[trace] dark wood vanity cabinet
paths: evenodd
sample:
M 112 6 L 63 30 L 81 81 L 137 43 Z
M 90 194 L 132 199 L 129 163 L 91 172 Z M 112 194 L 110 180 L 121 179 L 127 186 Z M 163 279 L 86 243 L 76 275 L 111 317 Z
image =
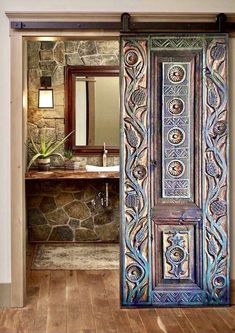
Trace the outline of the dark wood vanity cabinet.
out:
M 174 36 L 170 35 L 146 36 L 122 36 L 123 59 L 121 76 L 122 82 L 122 135 L 121 164 L 122 250 L 121 296 L 123 305 L 130 306 L 183 306 L 224 305 L 229 303 L 228 188 L 228 149 L 227 126 L 228 95 L 227 90 L 227 36 L 223 34 L 213 35 L 180 35 Z

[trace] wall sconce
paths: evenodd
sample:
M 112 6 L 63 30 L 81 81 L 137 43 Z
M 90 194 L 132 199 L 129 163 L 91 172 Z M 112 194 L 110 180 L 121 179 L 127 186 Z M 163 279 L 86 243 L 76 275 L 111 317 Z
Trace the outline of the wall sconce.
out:
M 49 76 L 44 76 L 40 77 L 40 84 L 42 88 L 39 89 L 38 94 L 38 108 L 54 108 L 54 102 L 53 93 L 53 89 L 48 89 L 48 87 L 51 87 L 51 77 Z

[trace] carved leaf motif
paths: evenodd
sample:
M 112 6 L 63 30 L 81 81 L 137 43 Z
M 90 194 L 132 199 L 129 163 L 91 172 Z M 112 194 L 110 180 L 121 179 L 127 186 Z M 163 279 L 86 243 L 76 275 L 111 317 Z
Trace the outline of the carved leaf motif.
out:
M 135 131 L 134 130 L 130 128 L 130 129 L 127 130 L 127 140 L 130 146 L 133 146 L 131 147 L 136 148 L 138 145 L 138 138 Z
M 140 242 L 144 239 L 146 231 L 145 228 L 140 228 L 140 229 L 137 233 L 135 237 L 136 241 L 139 242 Z
M 209 159 L 206 164 L 206 168 L 207 174 L 213 177 L 216 177 L 214 176 L 218 175 L 218 168 L 216 164 L 213 159 Z
M 214 60 L 222 60 L 225 54 L 225 44 L 217 43 L 211 50 L 211 55 Z
M 223 200 L 218 200 L 220 199 L 213 201 L 211 204 L 211 211 L 215 214 L 219 216 L 224 215 L 226 212 L 227 206 L 225 201 Z
M 218 248 L 215 240 L 213 239 L 215 238 L 211 238 L 208 243 L 208 251 L 212 256 L 216 256 L 218 251 Z
M 126 283 L 122 287 L 123 297 L 123 301 L 129 305 L 149 302 L 149 278 L 150 272 L 148 267 L 149 257 L 149 243 L 144 239 L 148 240 L 149 236 L 148 200 L 144 199 L 148 196 L 148 181 L 140 181 L 147 178 L 147 171 L 145 163 L 148 159 L 147 141 L 148 131 L 148 125 L 146 121 L 148 109 L 146 104 L 148 79 L 147 74 L 148 62 L 147 51 L 148 39 L 143 38 L 139 39 L 129 37 L 127 41 L 123 36 L 124 48 L 124 76 L 122 81 L 123 85 L 123 121 L 125 131 L 124 140 L 125 149 L 122 150 L 125 163 L 124 176 L 124 192 L 122 193 L 125 199 L 124 211 L 128 217 L 131 216 L 131 219 L 127 218 L 129 223 L 125 223 L 123 235 L 124 249 L 123 257 L 125 270 Z M 138 283 L 138 289 L 134 285 Z M 141 149 L 136 149 L 141 145 Z
M 126 206 L 130 208 L 135 208 L 138 204 L 138 197 L 136 193 L 134 192 L 129 192 L 131 193 L 127 193 L 126 200 Z
M 138 106 L 142 105 L 143 104 L 144 104 L 146 96 L 146 93 L 144 89 L 140 88 L 138 89 L 133 92 L 131 97 L 134 104 L 136 104 Z
M 220 100 L 216 86 L 212 82 L 209 84 L 208 91 L 208 103 L 211 107 L 215 108 L 219 106 L 220 102 Z
M 219 174 L 218 181 L 211 181 L 208 177 L 204 177 L 205 191 L 204 199 L 207 204 L 205 210 L 204 228 L 206 237 L 206 244 L 207 252 L 205 255 L 205 268 L 206 274 L 205 287 L 209 304 L 227 304 L 229 300 L 228 286 L 225 279 L 221 278 L 215 281 L 215 277 L 228 271 L 227 268 L 229 258 L 228 251 L 227 205 L 227 169 L 228 159 L 226 146 L 227 142 L 226 134 L 227 126 L 227 75 L 226 48 L 227 42 L 225 37 L 208 39 L 206 54 L 206 61 L 204 74 L 206 81 L 206 93 L 207 95 L 205 109 L 205 116 L 203 122 L 205 145 L 206 173 L 214 178 Z M 225 136 L 222 142 L 220 135 Z M 208 156 L 208 151 L 213 152 L 213 157 L 210 152 Z

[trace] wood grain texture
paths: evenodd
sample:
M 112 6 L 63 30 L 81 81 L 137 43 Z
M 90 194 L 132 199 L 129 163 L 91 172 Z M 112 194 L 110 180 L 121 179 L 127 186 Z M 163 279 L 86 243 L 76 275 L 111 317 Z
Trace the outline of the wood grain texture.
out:
M 122 211 L 121 219 L 122 229 L 122 304 L 128 306 L 178 306 L 229 305 L 229 201 L 227 188 L 228 170 L 228 132 L 227 45 L 227 35 L 189 34 L 175 35 L 122 36 L 122 69 L 121 73 L 122 91 L 121 101 L 122 111 L 121 189 L 122 199 L 121 203 Z
M 45 172 L 39 171 L 35 169 L 36 170 L 31 170 L 27 172 L 26 171 L 25 178 L 27 180 L 31 180 L 35 179 L 38 180 L 43 179 L 41 180 L 47 179 L 51 180 L 62 179 L 89 179 L 110 178 L 119 179 L 119 173 L 118 171 L 106 172 L 88 172 L 85 170 L 75 170 L 57 169 L 55 168 Z
M 148 134 L 149 118 L 147 96 L 148 92 L 147 65 L 148 61 L 147 54 L 148 43 L 147 38 L 127 38 L 122 39 L 123 57 L 123 66 L 121 75 L 122 85 L 121 116 L 122 137 L 121 150 L 122 175 L 121 178 L 121 197 L 122 241 L 123 243 L 121 256 L 122 268 L 122 285 L 121 292 L 123 305 L 149 304 L 150 296 L 149 292 L 150 274 L 149 259 L 150 253 L 149 248 L 150 242 L 149 207 L 148 202 L 149 188 L 148 175 L 149 177 L 148 160 Z
M 158 333 L 200 333 L 204 332 L 217 333 L 232 333 L 235 329 L 235 306 L 230 308 L 192 309 L 183 309 L 179 308 L 169 309 L 121 309 L 119 294 L 119 270 L 109 270 L 104 272 L 100 271 L 28 271 L 27 278 L 27 294 L 26 307 L 19 309 L 0 309 L 0 333 L 47 333 L 51 332 L 64 333 Z
M 203 138 L 204 170 L 203 177 L 203 207 L 204 215 L 203 219 L 204 239 L 204 271 L 207 277 L 204 280 L 204 286 L 209 304 L 229 304 L 230 300 L 229 265 L 230 256 L 229 249 L 229 200 L 228 181 L 229 161 L 228 128 L 228 108 L 227 55 L 228 42 L 226 35 L 212 38 L 208 37 L 206 41 L 205 78 L 206 87 L 205 92 L 205 110 L 203 120 L 204 135 Z

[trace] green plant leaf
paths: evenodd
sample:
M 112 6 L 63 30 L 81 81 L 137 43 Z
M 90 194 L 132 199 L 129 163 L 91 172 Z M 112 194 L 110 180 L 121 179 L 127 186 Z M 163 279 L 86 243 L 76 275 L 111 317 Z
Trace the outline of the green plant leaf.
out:
M 61 157 L 64 162 L 64 158 L 62 154 L 58 153 L 54 153 L 49 156 L 57 156 Z
M 41 153 L 37 153 L 39 154 L 34 155 L 30 161 L 28 165 L 27 170 L 28 171 L 33 163 L 40 157 L 43 155 Z
M 37 153 L 38 155 L 39 151 L 34 141 L 30 132 L 29 131 L 30 140 L 33 146 L 34 151 L 35 149 L 34 153 Z
M 73 132 L 70 133 L 59 142 L 47 152 L 47 156 L 51 155 L 64 143 Z
M 50 148 L 56 143 L 56 140 L 52 140 L 47 144 L 46 153 L 47 153 Z
M 41 152 L 43 155 L 45 154 L 46 150 L 46 144 L 45 137 L 43 136 L 40 137 Z
M 55 152 L 68 138 L 74 131 L 73 131 L 70 133 L 59 142 L 57 144 L 55 140 L 50 140 L 49 143 L 46 143 L 45 137 L 44 133 L 40 138 L 40 151 L 36 146 L 36 144 L 35 144 L 31 135 L 30 133 L 30 136 L 31 142 L 33 146 L 33 149 L 30 148 L 32 147 L 28 147 L 35 153 L 35 155 L 31 160 L 29 163 L 28 167 L 28 171 L 31 166 L 36 160 L 37 158 L 42 157 L 40 158 L 45 158 L 49 157 L 53 155 L 57 155 L 61 157 L 64 161 L 64 158 L 62 154 L 56 153 Z

